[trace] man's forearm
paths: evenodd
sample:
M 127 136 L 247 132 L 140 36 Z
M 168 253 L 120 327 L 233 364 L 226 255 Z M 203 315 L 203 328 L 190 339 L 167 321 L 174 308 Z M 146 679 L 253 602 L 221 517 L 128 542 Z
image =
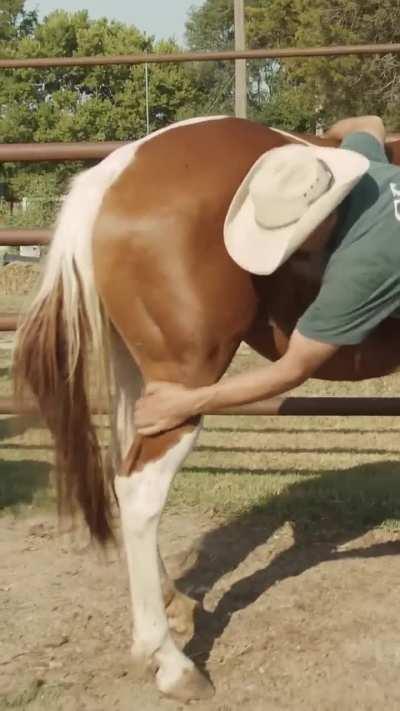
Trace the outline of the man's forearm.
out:
M 191 388 L 178 383 L 155 382 L 147 384 L 144 396 L 137 401 L 135 408 L 135 422 L 140 433 L 148 435 L 171 429 L 194 415 L 219 412 L 223 409 L 270 398 L 279 395 L 304 382 L 316 372 L 320 366 L 330 358 L 337 350 L 339 346 L 314 340 L 302 335 L 296 328 L 291 336 L 288 349 L 284 355 L 273 364 L 228 378 L 214 385 L 197 388 Z
M 371 133 L 383 142 L 385 138 L 385 129 L 384 124 L 381 118 L 377 116 L 363 116 L 359 117 L 352 117 L 341 120 L 334 124 L 325 134 L 326 137 L 342 141 L 345 137 L 351 133 L 359 131 L 365 131 Z
M 287 369 L 283 359 L 275 363 L 246 373 L 230 377 L 214 385 L 201 388 L 198 391 L 199 398 L 197 410 L 197 414 L 216 412 L 225 408 L 270 398 L 283 393 L 303 383 L 309 376 L 299 370 Z
M 338 349 L 337 345 L 315 341 L 303 336 L 296 328 L 291 337 L 288 350 L 279 360 L 272 364 L 255 370 L 228 378 L 214 385 L 201 388 L 196 391 L 195 414 L 202 414 L 206 412 L 216 412 L 227 407 L 250 403 L 280 395 L 301 384 L 314 374 L 320 366 L 328 360 Z

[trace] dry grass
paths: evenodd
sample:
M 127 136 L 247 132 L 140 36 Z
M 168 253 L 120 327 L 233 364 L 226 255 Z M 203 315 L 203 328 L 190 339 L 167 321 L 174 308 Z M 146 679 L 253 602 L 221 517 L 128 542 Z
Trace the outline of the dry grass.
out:
M 39 276 L 42 268 L 37 264 L 17 262 L 6 265 L 0 268 L 0 295 L 2 299 L 2 308 L 4 308 L 3 301 L 12 298 L 12 304 L 17 311 L 20 308 L 24 300 L 24 296 L 29 295 L 35 288 L 38 282 Z

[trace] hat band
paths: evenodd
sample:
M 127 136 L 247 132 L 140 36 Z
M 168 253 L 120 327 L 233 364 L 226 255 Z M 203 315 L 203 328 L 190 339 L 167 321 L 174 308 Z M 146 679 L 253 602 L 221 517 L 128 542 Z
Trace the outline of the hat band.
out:
M 299 220 L 302 218 L 300 217 L 280 225 L 272 227 L 266 225 L 258 219 L 256 215 L 255 216 L 255 223 L 260 227 L 265 230 L 271 230 L 275 231 L 277 230 L 284 229 L 299 222 Z

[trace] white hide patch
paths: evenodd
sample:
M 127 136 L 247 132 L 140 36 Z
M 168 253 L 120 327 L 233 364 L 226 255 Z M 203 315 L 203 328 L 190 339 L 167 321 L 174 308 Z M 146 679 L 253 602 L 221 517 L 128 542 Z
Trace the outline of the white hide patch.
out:
M 132 472 L 131 476 L 116 476 L 115 481 L 115 489 L 121 509 L 121 513 L 127 513 L 129 517 L 128 526 L 141 526 L 142 522 L 160 514 L 164 506 L 172 479 L 186 457 L 194 446 L 201 428 L 199 425 L 194 431 L 184 434 L 181 439 L 158 460 L 147 463 L 141 471 Z
M 129 573 L 134 632 L 133 655 L 136 659 L 155 660 L 157 668 L 157 686 L 166 694 L 182 676 L 185 672 L 193 668 L 193 663 L 178 649 L 169 631 L 162 591 L 158 547 L 158 528 L 161 515 L 173 477 L 194 445 L 201 426 L 186 434 L 158 460 L 150 462 L 140 471 L 133 471 L 130 477 L 116 476 L 115 487 L 120 507 L 123 537 Z
M 279 129 L 271 127 L 271 131 L 272 130 L 284 136 L 295 140 L 305 145 L 315 145 L 310 142 L 304 139 L 298 137 L 289 132 Z

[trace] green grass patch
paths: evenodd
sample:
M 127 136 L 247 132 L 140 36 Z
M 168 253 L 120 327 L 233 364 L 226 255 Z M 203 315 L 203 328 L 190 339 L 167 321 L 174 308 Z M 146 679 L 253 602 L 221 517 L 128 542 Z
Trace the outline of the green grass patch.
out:
M 322 418 L 215 417 L 208 418 L 197 449 L 191 454 L 174 483 L 168 505 L 171 510 L 194 508 L 211 515 L 217 514 L 227 519 L 261 516 L 271 530 L 290 520 L 298 534 L 319 538 L 338 536 L 343 531 L 359 531 L 378 526 L 392 531 L 400 529 L 400 428 L 396 418 Z M 0 421 L 0 511 L 21 510 L 27 505 L 37 507 L 54 505 L 54 493 L 51 483 L 52 444 L 49 434 L 35 417 L 2 417 Z M 349 386 L 352 394 L 397 394 L 399 377 Z M 9 369 L 10 354 L 4 347 L 0 352 L 0 394 L 11 392 Z M 339 394 L 349 392 L 348 384 L 329 384 L 309 382 L 306 389 L 309 394 L 327 394 L 327 389 Z M 250 367 L 254 362 L 246 354 L 238 356 L 233 368 Z
M 251 431 L 251 437 L 259 439 L 264 466 L 252 466 L 252 459 L 257 453 L 250 447 L 247 453 L 245 445 L 239 464 L 234 452 L 223 449 L 222 454 L 212 451 L 208 454 L 206 444 L 192 454 L 174 482 L 168 505 L 169 510 L 194 508 L 212 516 L 216 514 L 228 519 L 261 514 L 269 526 L 276 529 L 289 520 L 299 533 L 308 537 L 325 538 L 341 531 L 359 531 L 378 526 L 393 530 L 400 530 L 400 478 L 398 462 L 388 458 L 370 461 L 372 455 L 363 456 L 362 451 L 354 449 L 340 461 L 340 466 L 330 467 L 332 456 L 318 454 L 308 464 L 284 465 L 289 455 L 282 447 L 281 466 L 269 465 L 268 446 L 262 447 L 272 440 L 267 434 Z M 10 418 L 0 419 L 0 508 L 3 512 L 19 510 L 26 505 L 38 507 L 53 505 L 55 496 L 51 482 L 51 442 L 47 432 L 30 418 Z M 204 435 L 205 440 L 214 435 L 211 428 Z M 306 430 L 303 435 L 297 432 L 296 438 L 308 437 Z M 285 436 L 286 441 L 290 441 L 290 429 Z M 306 453 L 302 459 L 311 460 Z M 362 432 L 358 438 L 363 441 Z
M 282 470 L 232 474 L 227 467 L 210 471 L 188 467 L 179 474 L 172 489 L 169 506 L 174 508 L 194 506 L 213 515 L 218 514 L 228 518 L 262 514 L 266 521 L 275 529 L 289 521 L 301 535 L 319 539 L 329 537 L 342 531 L 362 531 L 369 528 L 382 527 L 392 530 L 400 530 L 400 483 L 399 466 L 397 462 L 379 462 L 360 465 L 347 470 L 323 470 L 316 472 L 301 470 L 296 474 Z

